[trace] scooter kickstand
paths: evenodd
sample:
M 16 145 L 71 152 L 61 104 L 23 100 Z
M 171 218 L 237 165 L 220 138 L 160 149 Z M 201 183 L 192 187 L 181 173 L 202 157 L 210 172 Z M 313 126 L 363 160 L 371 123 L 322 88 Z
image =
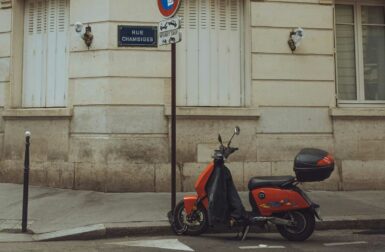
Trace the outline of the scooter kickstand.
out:
M 250 225 L 246 225 L 246 227 L 245 225 L 242 232 L 241 241 L 244 241 L 247 237 L 250 227 Z
M 264 226 L 266 232 L 270 232 L 270 227 L 268 223 L 266 222 Z

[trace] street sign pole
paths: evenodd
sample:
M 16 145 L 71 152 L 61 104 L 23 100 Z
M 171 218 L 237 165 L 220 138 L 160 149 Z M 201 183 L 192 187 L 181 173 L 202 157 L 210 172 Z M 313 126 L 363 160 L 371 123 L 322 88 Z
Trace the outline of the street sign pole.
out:
M 172 139 L 172 184 L 171 192 L 172 190 L 171 210 L 175 209 L 176 203 L 176 43 L 172 43 L 171 45 L 172 57 L 171 61 L 172 63 L 171 69 L 172 81 L 171 85 L 172 87 L 172 121 L 171 125 Z
M 171 217 L 176 205 L 176 43 L 181 42 L 181 34 L 180 30 L 181 24 L 181 19 L 178 17 L 174 17 L 174 16 L 178 9 L 180 4 L 180 0 L 157 0 L 158 6 L 160 12 L 166 19 L 159 22 L 158 27 L 158 44 L 159 46 L 171 44 L 171 181 L 172 179 L 171 188 L 171 210 L 169 213 L 169 219 Z

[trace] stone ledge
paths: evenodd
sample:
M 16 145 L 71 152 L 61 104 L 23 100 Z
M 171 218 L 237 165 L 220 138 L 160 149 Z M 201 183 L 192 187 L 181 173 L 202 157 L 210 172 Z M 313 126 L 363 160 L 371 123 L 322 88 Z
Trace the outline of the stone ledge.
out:
M 1 0 L 0 3 L 1 9 L 5 9 L 13 7 L 12 6 L 12 1 L 10 0 Z
M 319 0 L 319 3 L 322 5 L 332 5 L 334 1 L 335 0 Z
M 240 108 L 218 107 L 177 107 L 176 110 L 177 117 L 230 117 L 237 118 L 254 119 L 258 119 L 260 116 L 260 110 L 257 108 Z M 165 114 L 167 117 L 171 117 L 171 107 L 166 105 L 165 110 Z
M 335 117 L 385 117 L 385 108 L 331 108 L 329 111 L 330 116 Z
M 2 114 L 3 118 L 7 119 L 12 118 L 33 117 L 72 117 L 73 113 L 73 109 L 63 108 L 41 108 L 37 109 L 8 109 L 4 110 Z

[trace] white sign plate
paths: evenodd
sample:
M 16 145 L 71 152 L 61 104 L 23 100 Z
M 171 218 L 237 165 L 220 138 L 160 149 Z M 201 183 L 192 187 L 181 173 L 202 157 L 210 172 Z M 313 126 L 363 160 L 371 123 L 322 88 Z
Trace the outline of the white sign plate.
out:
M 163 20 L 159 22 L 158 29 L 158 44 L 159 46 L 173 43 L 177 43 L 181 41 L 181 34 L 180 30 L 181 24 L 181 18 L 177 16 L 176 17 L 168 19 Z
M 181 33 L 178 28 L 177 30 L 173 30 L 164 32 L 157 33 L 159 34 L 158 43 L 159 46 L 164 45 L 181 42 L 182 37 Z
M 175 17 L 173 18 L 164 20 L 159 23 L 158 28 L 158 32 L 164 32 L 172 30 L 179 29 L 181 25 L 181 18 L 179 17 Z

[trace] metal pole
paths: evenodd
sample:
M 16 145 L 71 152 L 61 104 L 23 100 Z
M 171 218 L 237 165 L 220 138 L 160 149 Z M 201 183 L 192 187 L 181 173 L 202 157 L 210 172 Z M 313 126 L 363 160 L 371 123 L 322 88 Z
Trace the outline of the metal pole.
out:
M 172 167 L 172 198 L 171 202 L 172 212 L 175 208 L 176 204 L 176 43 L 172 43 L 171 45 L 172 53 L 172 105 L 172 112 L 171 133 L 172 137 L 171 135 L 172 141 L 171 139 L 172 147 L 172 161 L 171 159 Z
M 25 135 L 26 140 L 25 149 L 24 171 L 23 194 L 23 199 L 22 220 L 22 232 L 25 233 L 27 232 L 28 214 L 28 204 L 29 184 L 29 168 L 30 163 L 29 158 L 29 154 L 30 138 L 31 134 L 28 130 L 27 132 L 26 130 Z

